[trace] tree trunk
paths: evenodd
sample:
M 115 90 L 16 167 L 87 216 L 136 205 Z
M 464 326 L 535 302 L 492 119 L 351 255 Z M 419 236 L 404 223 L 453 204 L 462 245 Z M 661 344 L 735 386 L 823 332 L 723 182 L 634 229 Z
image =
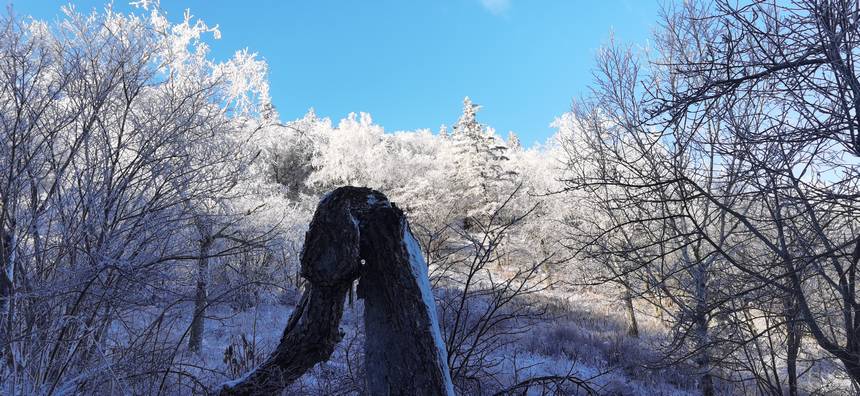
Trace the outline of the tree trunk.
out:
M 365 299 L 365 319 L 366 347 L 365 364 L 368 392 L 373 395 L 453 395 L 453 388 L 447 363 L 447 353 L 442 339 L 424 257 L 403 213 L 395 206 L 388 203 L 381 194 L 375 193 L 383 204 L 377 206 L 361 223 L 361 256 L 366 262 L 359 285 L 359 297 Z
M 785 296 L 786 336 L 786 367 L 787 371 L 789 388 L 788 393 L 789 396 L 798 396 L 797 371 L 797 361 L 802 337 L 801 326 L 797 304 L 796 300 L 791 296 Z
M 633 301 L 632 293 L 629 286 L 625 284 L 624 287 L 624 294 L 623 298 L 628 318 L 628 327 L 627 332 L 628 336 L 635 337 L 639 336 L 638 324 L 636 318 Z
M 0 224 L 0 356 L 5 357 L 5 363 L 11 368 L 14 364 L 14 358 L 11 347 L 14 311 L 13 299 L 14 281 L 14 264 L 13 241 L 12 231 L 7 232 L 3 224 Z
M 715 391 L 713 381 L 713 377 L 711 374 L 711 365 L 710 346 L 708 330 L 708 324 L 706 316 L 703 310 L 697 310 L 694 324 L 695 328 L 695 336 L 698 350 L 694 359 L 698 369 L 701 374 L 700 381 L 700 388 L 703 396 L 711 396 L 715 395 Z
M 342 336 L 338 328 L 343 313 L 344 301 L 353 281 L 360 276 L 359 297 L 365 298 L 366 355 L 369 394 L 390 394 L 449 395 L 453 392 L 427 276 L 420 249 L 412 236 L 403 214 L 380 193 L 364 188 L 342 187 L 329 194 L 320 202 L 306 236 L 301 259 L 302 275 L 309 283 L 300 303 L 290 318 L 278 347 L 261 366 L 239 380 L 226 384 L 220 392 L 224 395 L 276 394 L 316 364 L 328 359 Z
M 196 352 L 201 350 L 202 345 L 202 340 L 205 324 L 205 315 L 208 302 L 207 295 L 207 291 L 209 275 L 209 256 L 212 243 L 212 239 L 207 236 L 200 241 L 200 245 L 198 262 L 196 288 L 195 301 L 195 308 L 189 335 L 189 350 Z
M 692 273 L 695 284 L 694 298 L 695 298 L 694 326 L 695 338 L 698 350 L 695 360 L 701 374 L 700 383 L 701 392 L 703 396 L 713 396 L 715 392 L 711 370 L 710 340 L 708 310 L 708 290 L 707 286 L 708 276 L 708 262 L 697 264 L 693 269 Z M 683 254 L 687 254 L 685 249 Z M 685 260 L 689 263 L 689 258 Z

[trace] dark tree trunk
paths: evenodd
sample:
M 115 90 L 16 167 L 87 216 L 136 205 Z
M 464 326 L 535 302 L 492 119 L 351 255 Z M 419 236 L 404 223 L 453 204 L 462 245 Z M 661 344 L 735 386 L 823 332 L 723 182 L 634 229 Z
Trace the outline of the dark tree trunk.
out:
M 381 194 L 376 193 L 378 202 L 384 202 L 376 206 L 361 220 L 361 256 L 366 262 L 359 284 L 359 297 L 365 300 L 366 353 L 365 358 L 368 392 L 373 395 L 441 395 L 453 393 L 444 345 L 441 341 L 441 336 L 427 274 L 427 266 L 418 243 L 412 234 L 405 216 L 396 206 L 389 204 Z
M 5 363 L 10 367 L 14 364 L 11 347 L 14 308 L 13 307 L 12 294 L 14 287 L 14 279 L 8 275 L 13 273 L 12 250 L 13 249 L 11 232 L 7 233 L 2 223 L 0 223 L 0 357 L 5 357 Z
M 209 276 L 209 257 L 212 240 L 207 237 L 200 241 L 200 245 L 198 262 L 195 301 L 195 308 L 189 335 L 189 349 L 196 352 L 200 350 L 202 345 L 202 339 L 205 323 L 205 313 L 208 302 L 207 297 L 207 291 Z
M 797 362 L 802 336 L 800 319 L 796 300 L 790 296 L 785 297 L 786 329 L 787 329 L 786 340 L 786 365 L 789 387 L 788 392 L 789 396 L 798 396 L 797 371 Z
M 291 316 L 278 347 L 261 366 L 238 381 L 226 384 L 220 392 L 225 395 L 276 394 L 316 364 L 328 359 L 342 336 L 338 328 L 343 313 L 344 301 L 353 283 L 360 275 L 359 296 L 365 299 L 367 376 L 370 394 L 393 395 L 408 394 L 435 395 L 452 394 L 452 389 L 443 347 L 436 344 L 440 338 L 426 272 L 420 250 L 409 229 L 404 215 L 380 193 L 365 188 L 343 187 L 332 192 L 321 200 L 307 233 L 301 259 L 302 275 L 309 283 L 299 305 Z
M 708 297 L 707 280 L 707 270 L 705 265 L 699 265 L 695 267 L 694 278 L 696 285 L 695 297 L 694 328 L 698 351 L 695 360 L 701 373 L 700 382 L 701 391 L 703 396 L 711 396 L 715 395 L 714 381 L 711 372 L 711 353 L 710 355 L 711 344 L 709 331 L 708 308 L 707 301 Z
M 697 356 L 696 361 L 697 364 L 702 373 L 700 379 L 700 388 L 703 396 L 715 396 L 715 391 L 713 377 L 710 371 L 711 367 L 710 355 L 708 350 L 708 346 L 704 346 Z
M 628 285 L 624 285 L 624 294 L 623 298 L 628 318 L 628 325 L 627 334 L 632 337 L 639 337 L 639 331 L 633 303 L 633 298 L 632 293 Z

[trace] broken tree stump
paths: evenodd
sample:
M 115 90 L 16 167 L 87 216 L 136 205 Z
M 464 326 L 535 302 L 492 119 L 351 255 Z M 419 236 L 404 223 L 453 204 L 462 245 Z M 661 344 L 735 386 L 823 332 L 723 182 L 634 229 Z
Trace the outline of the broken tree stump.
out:
M 318 363 L 327 360 L 342 337 L 338 327 L 343 314 L 344 299 L 354 280 L 359 278 L 359 297 L 365 299 L 365 359 L 368 393 L 375 395 L 454 395 L 446 353 L 435 311 L 435 306 L 421 249 L 411 232 L 405 215 L 381 193 L 367 188 L 341 187 L 326 195 L 319 204 L 305 238 L 301 261 L 301 274 L 308 282 L 307 289 L 290 318 L 277 348 L 262 365 L 238 380 L 225 384 L 221 391 L 221 395 L 245 395 L 276 394 Z

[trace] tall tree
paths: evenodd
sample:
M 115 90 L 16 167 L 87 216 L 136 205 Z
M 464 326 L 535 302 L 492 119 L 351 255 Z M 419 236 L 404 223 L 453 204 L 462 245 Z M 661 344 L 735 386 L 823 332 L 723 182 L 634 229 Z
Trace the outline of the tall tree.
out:
M 454 143 L 454 160 L 452 177 L 461 193 L 459 205 L 464 211 L 463 215 L 467 223 L 472 216 L 486 215 L 493 212 L 493 203 L 498 202 L 514 188 L 513 173 L 507 163 L 507 148 L 502 140 L 496 136 L 495 131 L 478 122 L 477 116 L 480 106 L 472 102 L 467 96 L 463 102 L 463 113 L 453 127 L 452 139 Z

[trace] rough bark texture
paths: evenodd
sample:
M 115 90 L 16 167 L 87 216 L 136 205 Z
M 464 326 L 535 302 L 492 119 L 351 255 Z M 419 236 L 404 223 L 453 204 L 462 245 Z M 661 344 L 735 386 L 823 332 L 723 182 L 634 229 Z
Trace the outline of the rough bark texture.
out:
M 436 345 L 434 331 L 438 332 L 433 306 L 425 303 L 420 284 L 422 275 L 426 280 L 426 267 L 419 251 L 417 257 L 410 257 L 407 245 L 409 239 L 414 240 L 405 217 L 397 207 L 387 203 L 374 208 L 371 215 L 361 221 L 361 256 L 367 261 L 359 283 L 358 296 L 365 300 L 366 353 L 365 358 L 368 392 L 373 395 L 442 395 L 450 393 L 447 386 L 450 382 L 446 359 Z M 423 265 L 424 274 L 417 274 L 413 265 Z
M 421 282 L 426 280 L 426 273 L 416 275 L 410 264 L 410 256 L 403 237 L 412 238 L 404 215 L 380 193 L 366 188 L 342 187 L 329 194 L 320 202 L 306 237 L 301 259 L 302 275 L 309 283 L 299 305 L 291 316 L 280 343 L 266 362 L 240 380 L 225 385 L 221 392 L 225 395 L 276 394 L 316 364 L 329 358 L 342 336 L 338 328 L 343 313 L 344 301 L 353 281 L 361 276 L 359 296 L 365 299 L 366 331 L 366 359 L 369 393 L 376 395 L 441 395 L 450 393 L 450 381 L 447 377 L 447 363 L 437 348 L 434 338 L 433 305 L 428 309 L 421 291 Z

